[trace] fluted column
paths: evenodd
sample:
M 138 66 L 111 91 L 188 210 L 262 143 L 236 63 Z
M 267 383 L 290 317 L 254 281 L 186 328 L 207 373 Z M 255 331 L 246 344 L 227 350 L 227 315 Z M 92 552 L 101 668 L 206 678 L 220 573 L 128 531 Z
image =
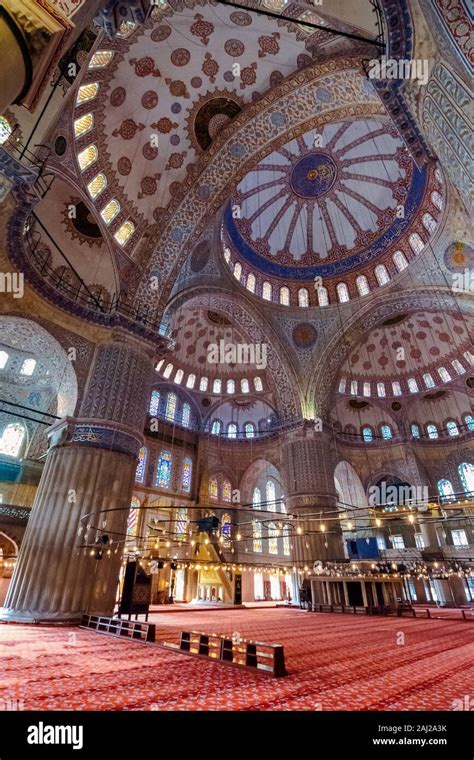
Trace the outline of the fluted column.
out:
M 143 431 L 152 376 L 152 357 L 142 347 L 119 336 L 114 336 L 111 342 L 98 347 L 78 418 L 67 418 L 55 424 L 49 431 L 50 448 L 5 604 L 7 619 L 21 621 L 78 619 L 84 611 L 107 615 L 112 614 L 121 559 L 121 540 L 125 533 L 139 448 L 143 443 Z M 82 546 L 93 544 L 103 531 L 112 539 L 111 547 L 106 546 L 103 557 L 100 561 Z
M 288 433 L 282 448 L 283 485 L 288 513 L 296 515 L 293 543 L 293 559 L 297 564 L 312 566 L 315 560 L 325 561 L 343 557 L 340 521 L 335 519 L 337 512 L 337 496 L 334 480 L 335 458 L 330 434 L 324 431 L 316 431 L 311 423 L 305 423 L 303 427 Z

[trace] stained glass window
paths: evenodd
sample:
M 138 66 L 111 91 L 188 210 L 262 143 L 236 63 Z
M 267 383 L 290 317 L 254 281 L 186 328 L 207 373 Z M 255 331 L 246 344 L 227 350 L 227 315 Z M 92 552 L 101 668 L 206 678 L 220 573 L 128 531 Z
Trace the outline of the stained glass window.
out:
M 268 523 L 268 546 L 270 554 L 278 554 L 278 530 L 274 523 Z
M 262 524 L 258 521 L 253 521 L 253 552 L 262 552 L 263 548 L 262 535 Z
M 242 272 L 242 267 L 240 263 L 241 262 L 236 262 L 234 267 L 234 271 L 233 273 L 235 278 L 240 281 L 241 276 Z
M 254 380 L 254 385 L 255 391 L 259 392 L 263 391 L 263 386 L 262 381 L 260 377 L 255 377 Z
M 172 456 L 169 451 L 162 451 L 159 457 L 156 478 L 155 486 L 162 488 L 169 488 L 171 480 Z
M 467 427 L 469 431 L 473 432 L 474 430 L 474 419 L 472 415 L 466 415 L 464 418 L 464 422 Z
M 419 389 L 417 382 L 415 378 L 409 378 L 407 381 L 408 387 L 410 392 L 412 393 L 416 393 L 420 390 Z
M 189 403 L 185 402 L 183 405 L 182 410 L 182 425 L 185 427 L 189 427 L 190 421 L 190 407 Z
M 93 128 L 94 122 L 94 115 L 90 112 L 75 120 L 74 123 L 74 133 L 76 138 L 77 138 L 85 134 Z
M 356 278 L 356 284 L 358 291 L 361 296 L 367 295 L 370 291 L 370 287 L 366 275 L 361 275 Z
M 372 442 L 373 438 L 373 433 L 372 429 L 368 427 L 364 427 L 362 431 L 363 438 L 364 442 Z
M 151 394 L 151 398 L 149 407 L 149 411 L 150 415 L 154 416 L 158 415 L 159 411 L 160 396 L 160 392 L 157 390 L 153 390 Z
M 421 253 L 424 247 L 424 244 L 419 234 L 417 233 L 412 233 L 409 237 L 409 243 L 411 247 L 415 254 Z
M 459 465 L 458 470 L 463 489 L 466 495 L 473 496 L 474 494 L 474 466 L 473 464 L 465 462 Z
M 443 382 L 448 382 L 452 379 L 448 371 L 444 367 L 440 367 L 439 369 L 438 367 L 438 373 L 440 377 Z
M 336 288 L 338 296 L 339 302 L 342 303 L 349 301 L 349 292 L 346 283 L 341 282 L 340 284 L 339 282 Z
M 401 251 L 396 251 L 393 255 L 393 261 L 398 272 L 402 271 L 408 267 L 408 262 L 403 252 Z
M 102 218 L 107 225 L 115 218 L 120 211 L 120 203 L 115 199 L 111 199 L 105 206 L 101 211 L 100 214 Z
M 186 387 L 190 389 L 193 389 L 195 384 L 196 379 L 196 375 L 194 374 L 190 374 L 187 379 L 186 383 Z
M 329 301 L 327 288 L 326 288 L 322 286 L 317 288 L 317 293 L 319 306 L 323 307 L 329 304 Z
M 81 171 L 83 171 L 86 169 L 96 161 L 98 157 L 98 150 L 95 144 L 91 144 L 78 154 L 78 160 Z
M 206 377 L 202 377 L 200 380 L 199 389 L 201 392 L 205 392 L 207 390 L 208 386 L 208 378 Z
M 457 547 L 466 548 L 470 545 L 469 544 L 466 533 L 465 529 L 458 529 L 456 530 L 452 530 L 451 533 L 453 541 L 453 545 Z
M 212 435 L 219 435 L 220 433 L 221 428 L 221 424 L 219 420 L 214 420 L 212 424 L 211 431 Z
M 4 369 L 7 363 L 9 357 L 8 353 L 4 351 L 0 351 L 0 369 Z
M 214 380 L 213 385 L 213 393 L 216 394 L 220 394 L 222 385 L 221 380 L 218 378 Z
M 283 554 L 286 556 L 290 556 L 290 545 L 289 528 L 286 524 L 283 528 Z
M 227 513 L 222 514 L 221 527 L 221 535 L 224 539 L 223 544 L 226 548 L 229 548 L 231 544 L 231 532 L 232 528 L 230 515 Z
M 175 531 L 177 540 L 182 541 L 186 538 L 188 527 L 188 512 L 186 508 L 181 507 L 177 509 L 176 514 L 176 527 Z M 190 489 L 183 486 L 183 490 L 188 490 Z
M 434 381 L 430 373 L 424 373 L 423 376 L 423 380 L 425 384 L 426 388 L 433 388 L 435 385 Z
M 249 383 L 248 379 L 242 379 L 240 383 L 242 393 L 249 393 L 250 388 L 249 387 Z
M 192 460 L 189 458 L 185 458 L 183 462 L 182 469 L 182 477 L 181 486 L 183 491 L 189 492 L 191 488 L 192 466 Z
M 0 116 L 0 144 L 4 144 L 8 140 L 12 133 L 12 128 L 9 122 L 4 116 Z
M 416 438 L 420 438 L 420 429 L 418 425 L 413 423 L 411 426 L 411 433 L 412 437 Z
M 449 420 L 446 424 L 446 428 L 450 436 L 455 436 L 459 435 L 459 430 L 457 425 L 455 421 Z
M 425 213 L 422 218 L 422 221 L 423 225 L 428 232 L 432 233 L 436 230 L 437 224 L 431 214 L 427 213 Z
M 288 306 L 290 303 L 290 293 L 289 289 L 285 286 L 284 286 L 280 288 L 279 295 L 280 304 Z
M 20 452 L 23 441 L 25 435 L 25 431 L 23 427 L 20 423 L 10 423 L 4 430 L 0 440 L 0 454 L 2 454 L 13 457 L 18 457 Z
M 136 470 L 135 481 L 139 483 L 143 483 L 144 482 L 146 467 L 147 455 L 147 451 L 146 447 L 141 447 L 139 451 L 138 457 L 138 461 Z
M 228 381 L 227 379 L 226 389 L 227 393 L 232 394 L 235 392 L 235 382 L 233 379 L 229 379 Z
M 380 287 L 388 283 L 390 279 L 388 272 L 384 264 L 380 264 L 375 267 L 375 276 Z
M 96 96 L 99 89 L 99 83 L 95 82 L 83 85 L 79 87 L 77 96 L 76 103 L 77 104 L 83 103 L 92 99 Z
M 255 427 L 253 423 L 249 422 L 245 424 L 245 434 L 246 438 L 253 438 L 255 434 Z
M 272 299 L 272 288 L 271 284 L 267 281 L 266 280 L 263 284 L 262 289 L 262 297 L 263 299 L 271 301 Z
M 441 501 L 453 501 L 455 497 L 454 498 L 454 493 L 452 484 L 449 480 L 445 479 L 440 479 L 437 484 L 438 492 L 441 498 Z
M 380 397 L 385 397 L 386 393 L 385 386 L 383 382 L 378 382 L 377 385 L 377 395 Z
M 132 497 L 130 507 L 130 509 L 127 520 L 127 532 L 126 530 L 128 536 L 136 536 L 138 528 L 138 522 L 140 503 L 139 499 L 136 497 Z
M 251 292 L 254 293 L 255 291 L 256 280 L 255 276 L 251 273 L 250 273 L 247 278 L 246 288 Z
M 433 203 L 438 210 L 442 210 L 443 206 L 443 201 L 441 196 L 439 192 L 437 191 L 433 191 L 431 195 L 431 199 Z
M 222 497 L 223 501 L 228 502 L 230 502 L 232 497 L 232 487 L 230 481 L 226 480 L 224 480 L 222 488 Z
M 394 436 L 392 436 L 392 431 L 389 425 L 383 425 L 382 424 L 381 429 L 382 438 L 386 440 L 390 439 Z
M 113 57 L 113 52 L 109 50 L 97 50 L 93 55 L 89 63 L 88 69 L 99 68 L 103 68 L 109 65 Z
M 358 393 L 358 381 L 356 380 L 351 380 L 350 387 L 350 394 L 353 395 L 357 395 Z
M 166 403 L 166 408 L 165 413 L 166 419 L 172 421 L 175 419 L 176 407 L 177 399 L 176 394 L 172 393 L 168 393 Z
M 107 181 L 106 177 L 103 173 L 99 173 L 87 184 L 87 189 L 91 198 L 95 200 L 105 188 L 107 185 Z
M 21 367 L 20 374 L 22 375 L 29 376 L 33 375 L 36 365 L 36 360 L 31 358 L 27 358 L 29 359 L 24 360 Z
M 132 235 L 135 229 L 135 225 L 129 220 L 125 221 L 117 231 L 114 236 L 115 240 L 122 246 L 126 244 Z
M 392 384 L 393 395 L 398 396 L 402 394 L 402 391 L 400 383 L 397 381 L 393 381 Z
M 267 510 L 274 512 L 276 511 L 276 491 L 274 482 L 272 480 L 268 480 L 266 484 L 266 492 Z
M 364 382 L 363 385 L 363 395 L 366 397 L 370 397 L 371 395 L 371 387 L 370 382 Z
M 209 497 L 214 500 L 218 500 L 218 483 L 217 478 L 214 477 L 209 480 Z
M 428 424 L 426 428 L 429 439 L 436 439 L 439 437 L 437 428 L 435 424 Z
M 253 492 L 252 503 L 254 509 L 260 509 L 261 507 L 261 493 L 259 488 L 255 488 Z
M 451 364 L 454 370 L 460 375 L 464 374 L 466 370 L 465 369 L 458 359 L 451 360 Z
M 309 305 L 309 299 L 308 292 L 306 288 L 300 288 L 298 291 L 298 305 L 301 307 L 308 307 Z
M 235 439 L 237 436 L 237 425 L 234 423 L 229 423 L 227 427 L 227 437 Z

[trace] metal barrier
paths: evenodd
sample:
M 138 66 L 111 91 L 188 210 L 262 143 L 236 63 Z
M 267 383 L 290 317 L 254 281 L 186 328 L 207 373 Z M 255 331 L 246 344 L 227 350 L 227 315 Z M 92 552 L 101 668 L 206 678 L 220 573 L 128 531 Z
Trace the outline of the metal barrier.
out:
M 86 614 L 82 616 L 81 622 L 79 627 L 93 630 L 99 633 L 111 635 L 121 638 L 126 638 L 145 643 L 155 641 L 155 625 L 147 622 L 135 621 Z

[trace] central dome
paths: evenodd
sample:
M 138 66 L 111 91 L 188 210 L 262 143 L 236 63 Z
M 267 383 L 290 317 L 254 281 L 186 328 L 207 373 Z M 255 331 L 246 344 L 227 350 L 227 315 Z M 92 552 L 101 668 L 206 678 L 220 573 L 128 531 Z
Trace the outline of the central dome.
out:
M 329 192 L 335 183 L 337 174 L 337 167 L 335 162 L 329 155 L 315 151 L 304 156 L 293 165 L 290 176 L 290 185 L 293 192 L 300 197 L 310 199 L 315 199 Z

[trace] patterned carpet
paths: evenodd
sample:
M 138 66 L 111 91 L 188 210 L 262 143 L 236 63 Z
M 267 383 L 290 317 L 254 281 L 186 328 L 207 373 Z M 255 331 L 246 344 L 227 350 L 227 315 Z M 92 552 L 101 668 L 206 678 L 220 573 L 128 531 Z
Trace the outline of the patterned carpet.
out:
M 159 640 L 177 641 L 180 629 L 202 630 L 211 633 L 236 633 L 267 642 L 284 644 L 289 677 L 277 679 L 140 644 L 119 640 L 80 629 L 21 625 L 0 625 L 0 700 L 23 700 L 24 709 L 94 710 L 363 710 L 452 710 L 452 701 L 472 694 L 474 679 L 474 626 L 468 622 L 388 618 L 384 619 L 309 613 L 296 610 L 257 610 L 207 611 L 153 616 Z

